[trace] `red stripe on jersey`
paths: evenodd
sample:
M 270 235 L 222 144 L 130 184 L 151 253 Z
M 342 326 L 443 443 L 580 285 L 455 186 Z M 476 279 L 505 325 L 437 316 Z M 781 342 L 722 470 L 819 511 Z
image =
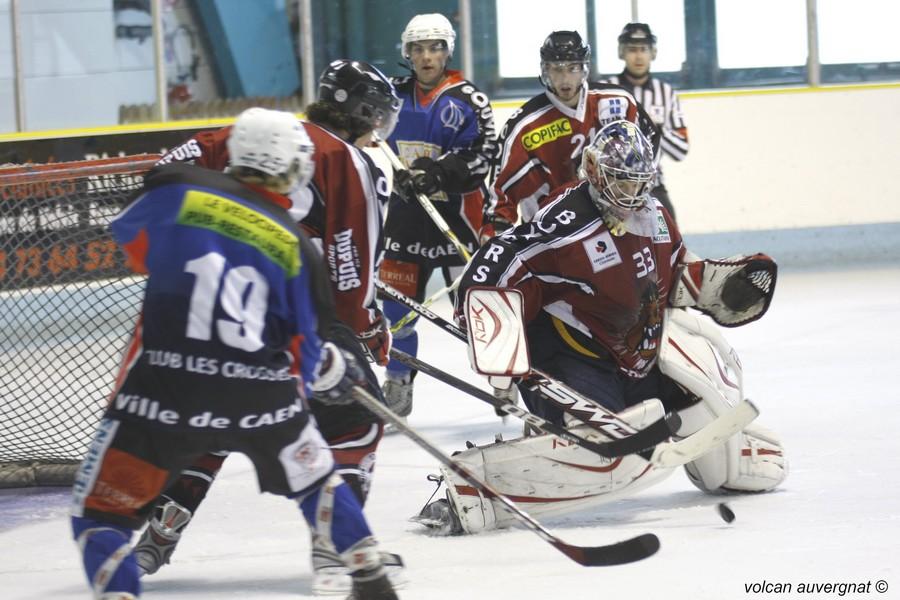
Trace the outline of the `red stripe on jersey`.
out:
M 126 255 L 126 265 L 134 272 L 140 274 L 148 274 L 146 263 L 146 258 L 149 242 L 146 229 L 142 228 L 134 238 L 129 242 L 122 245 Z

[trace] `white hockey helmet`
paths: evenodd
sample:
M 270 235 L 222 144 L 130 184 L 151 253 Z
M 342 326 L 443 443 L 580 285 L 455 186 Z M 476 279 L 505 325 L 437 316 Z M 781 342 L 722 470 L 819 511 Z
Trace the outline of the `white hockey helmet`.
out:
M 453 56 L 456 34 L 449 20 L 444 16 L 438 13 L 418 14 L 410 20 L 401 35 L 401 53 L 403 58 L 408 60 L 410 55 L 408 49 L 409 43 L 425 40 L 443 40 L 447 46 L 449 59 Z
M 618 120 L 604 125 L 583 152 L 581 169 L 583 174 L 599 194 L 601 200 L 621 209 L 632 210 L 638 209 L 646 203 L 650 184 L 655 179 L 656 169 L 652 145 L 635 124 L 624 120 Z
M 307 184 L 314 171 L 313 153 L 314 146 L 302 125 L 293 113 L 254 107 L 243 111 L 237 118 L 231 130 L 227 143 L 231 168 L 250 168 L 274 179 L 282 179 L 280 187 L 286 190 L 300 187 Z

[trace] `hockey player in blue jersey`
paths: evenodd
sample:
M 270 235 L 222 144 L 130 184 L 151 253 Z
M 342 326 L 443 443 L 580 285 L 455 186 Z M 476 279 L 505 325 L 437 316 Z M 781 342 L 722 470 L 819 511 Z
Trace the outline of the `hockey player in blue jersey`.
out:
M 289 113 L 253 108 L 239 115 L 228 142 L 232 166 L 228 174 L 187 165 L 166 165 L 147 175 L 142 193 L 113 221 L 112 229 L 134 271 L 148 275 L 141 314 L 104 414 L 73 487 L 72 526 L 95 599 L 126 600 L 140 597 L 139 571 L 129 543 L 132 531 L 145 522 L 159 493 L 195 458 L 211 451 L 230 450 L 245 453 L 255 465 L 260 489 L 296 500 L 309 525 L 330 539 L 353 573 L 353 599 L 390 600 L 397 598 L 382 566 L 380 553 L 354 493 L 334 471 L 334 460 L 305 405 L 308 396 L 334 404 L 353 402 L 353 388 L 365 378 L 357 363 L 363 357 L 319 338 L 331 326 L 333 307 L 321 258 L 287 212 L 286 193 L 310 180 L 313 146 L 297 118 Z M 328 511 L 330 519 L 317 518 L 320 511 Z
M 415 199 L 417 193 L 426 194 L 453 232 L 471 253 L 477 248 L 487 190 L 484 182 L 495 150 L 493 114 L 488 97 L 458 71 L 446 68 L 454 52 L 456 34 L 447 18 L 439 14 L 420 14 L 410 20 L 401 36 L 401 54 L 412 70 L 411 76 L 393 79 L 402 104 L 397 126 L 387 142 L 409 170 L 396 172 L 385 227 L 385 254 L 379 272 L 380 279 L 418 301 L 424 300 L 426 284 L 435 269 L 442 269 L 445 282 L 450 283 L 461 271 L 464 261 L 455 248 L 434 224 Z M 384 393 L 387 404 L 402 417 L 412 410 L 412 378 L 416 374 L 396 360 L 387 365 Z M 416 356 L 418 343 L 414 320 L 393 333 L 395 348 Z M 394 324 L 410 311 L 394 301 L 384 301 L 384 314 Z

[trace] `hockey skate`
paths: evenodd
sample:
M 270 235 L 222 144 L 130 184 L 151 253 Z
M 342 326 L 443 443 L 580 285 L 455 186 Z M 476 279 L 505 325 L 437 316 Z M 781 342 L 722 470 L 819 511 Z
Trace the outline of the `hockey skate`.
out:
M 99 598 L 99 600 L 136 600 L 139 598 L 128 592 L 109 592 L 102 594 Z
M 418 514 L 408 520 L 425 526 L 438 536 L 451 536 L 464 534 L 464 530 L 452 505 L 447 498 L 441 498 L 433 502 L 431 500 L 440 488 L 444 480 L 442 475 L 428 475 L 427 478 L 430 482 L 435 483 L 437 487 L 429 500 Z M 475 445 L 469 446 L 472 442 L 467 442 L 467 448 Z
M 445 498 L 441 498 L 426 505 L 418 515 L 413 516 L 410 520 L 423 525 L 433 531 L 436 536 L 451 536 L 460 535 L 464 533 L 461 523 L 451 503 Z
M 383 570 L 379 569 L 372 572 L 365 571 L 354 573 L 352 580 L 352 591 L 346 600 L 399 600 L 388 577 Z
M 184 528 L 192 517 L 191 512 L 174 501 L 169 501 L 161 509 L 157 509 L 159 516 L 152 519 L 141 536 L 133 551 L 141 577 L 156 573 L 164 564 L 168 564 Z
M 325 542 L 317 535 L 313 540 L 312 555 L 313 580 L 312 587 L 314 595 L 344 595 L 354 591 L 354 582 L 349 569 L 331 545 Z M 393 588 L 400 589 L 406 584 L 406 580 L 403 560 L 399 555 L 386 552 L 380 552 L 382 570 Z M 370 596 L 374 599 L 381 596 Z M 363 598 L 369 598 L 369 596 L 359 596 Z
M 388 372 L 382 389 L 384 396 L 386 405 L 405 422 L 412 409 L 412 400 L 413 384 L 410 373 L 403 375 L 393 375 Z M 396 429 L 388 424 L 385 429 L 385 434 L 397 433 Z

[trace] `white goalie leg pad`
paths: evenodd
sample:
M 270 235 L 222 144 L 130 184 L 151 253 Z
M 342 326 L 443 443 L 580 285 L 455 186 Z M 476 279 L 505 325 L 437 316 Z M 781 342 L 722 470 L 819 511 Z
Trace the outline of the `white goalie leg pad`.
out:
M 705 319 L 681 310 L 666 310 L 659 363 L 662 372 L 702 400 L 679 413 L 683 423 L 677 435 L 686 438 L 729 410 L 743 399 L 743 371 L 737 355 L 715 326 Z M 726 491 L 764 491 L 774 488 L 787 476 L 787 465 L 780 442 L 774 434 L 751 424 L 743 432 L 732 437 L 724 444 L 713 449 L 699 459 L 685 466 L 689 478 L 699 488 L 707 492 Z
M 745 428 L 743 432 L 734 437 L 739 439 L 738 451 L 729 453 L 725 458 L 726 480 L 716 488 L 708 488 L 696 461 L 685 466 L 689 478 L 699 488 L 709 492 L 760 492 L 772 490 L 788 476 L 788 464 L 784 457 L 783 447 L 777 435 L 755 423 Z
M 610 459 L 547 434 L 495 443 L 487 446 L 473 448 L 454 456 L 453 460 L 509 498 L 534 517 L 560 515 L 597 506 L 637 492 L 661 480 L 670 474 L 673 469 L 656 469 L 641 457 L 634 455 Z M 448 487 L 448 498 L 464 530 L 469 533 L 507 527 L 517 522 L 500 504 L 493 502 L 450 470 L 442 468 Z M 619 417 L 639 429 L 662 417 L 664 410 L 660 401 L 653 399 L 619 413 Z M 606 437 L 592 428 L 581 426 L 571 429 L 579 435 L 594 441 L 607 441 Z

